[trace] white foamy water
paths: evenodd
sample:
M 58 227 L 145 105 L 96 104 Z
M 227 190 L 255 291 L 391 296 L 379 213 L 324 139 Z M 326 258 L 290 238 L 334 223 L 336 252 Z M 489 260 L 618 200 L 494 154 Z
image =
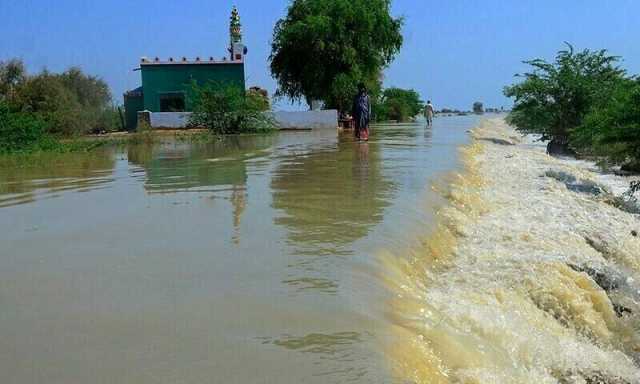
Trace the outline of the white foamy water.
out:
M 393 275 L 387 279 L 395 293 L 390 316 L 398 327 L 397 336 L 388 348 L 400 375 L 416 383 L 640 383 L 639 293 L 640 271 L 640 239 L 631 233 L 640 229 L 639 218 L 605 203 L 606 197 L 572 190 L 562 181 L 549 175 L 572 175 L 576 183 L 599 183 L 614 193 L 621 193 L 629 182 L 625 178 L 599 175 L 589 163 L 550 158 L 545 154 L 542 146 L 518 135 L 500 119 L 485 121 L 475 132 L 475 144 L 466 149 L 467 172 L 457 176 L 453 186 L 446 196 L 449 202 L 440 212 L 441 225 L 424 242 L 408 251 L 394 251 L 383 257 Z

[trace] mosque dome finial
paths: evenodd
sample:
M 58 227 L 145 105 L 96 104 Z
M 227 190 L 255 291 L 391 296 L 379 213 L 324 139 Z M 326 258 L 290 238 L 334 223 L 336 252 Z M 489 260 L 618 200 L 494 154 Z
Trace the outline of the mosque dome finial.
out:
M 242 42 L 242 27 L 240 17 L 238 10 L 235 5 L 232 10 L 230 21 L 230 30 L 231 42 L 232 44 Z

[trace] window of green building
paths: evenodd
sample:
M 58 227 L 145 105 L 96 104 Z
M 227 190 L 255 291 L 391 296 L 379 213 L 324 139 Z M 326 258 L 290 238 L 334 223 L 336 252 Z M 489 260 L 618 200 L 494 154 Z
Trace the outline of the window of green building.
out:
M 185 112 L 185 97 L 184 93 L 180 92 L 173 92 L 171 93 L 164 93 L 159 95 L 160 99 L 160 112 Z

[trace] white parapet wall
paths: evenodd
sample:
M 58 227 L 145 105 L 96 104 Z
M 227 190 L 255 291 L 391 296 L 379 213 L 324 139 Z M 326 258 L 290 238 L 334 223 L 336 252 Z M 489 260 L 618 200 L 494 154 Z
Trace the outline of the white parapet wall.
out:
M 286 112 L 282 111 L 274 112 L 268 112 L 274 119 L 282 131 L 283 130 L 310 129 L 336 129 L 338 125 L 338 114 L 337 110 L 320 110 L 316 111 L 302 111 Z M 191 113 L 187 112 L 143 112 L 139 113 L 148 120 L 152 128 L 161 129 L 182 129 L 187 127 Z
M 192 114 L 189 112 L 154 112 L 150 114 L 150 123 L 151 127 L 161 129 L 179 129 L 186 128 L 188 124 L 189 118 Z
M 271 113 L 281 129 L 285 130 L 298 129 L 337 129 L 338 125 L 338 114 L 337 110 L 318 110 L 314 111 L 298 111 L 288 112 L 280 111 Z

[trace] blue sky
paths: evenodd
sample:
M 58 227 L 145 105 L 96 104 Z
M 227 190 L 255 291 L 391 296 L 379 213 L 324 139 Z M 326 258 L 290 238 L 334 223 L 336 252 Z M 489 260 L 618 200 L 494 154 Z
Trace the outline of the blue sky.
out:
M 640 73 L 640 1 L 632 0 L 503 0 L 472 1 L 468 0 L 394 0 L 393 15 L 405 17 L 405 45 L 395 61 L 385 72 L 385 85 L 414 88 L 426 99 L 431 98 L 437 106 L 469 109 L 474 101 L 481 100 L 488 106 L 507 106 L 510 102 L 502 96 L 502 88 L 513 81 L 513 75 L 525 69 L 520 61 L 535 57 L 551 58 L 566 40 L 581 48 L 606 48 L 625 59 L 623 66 L 633 73 Z M 15 57 L 23 58 L 31 72 L 45 68 L 59 72 L 72 65 L 81 66 L 86 72 L 99 75 L 110 84 L 116 100 L 121 100 L 123 91 L 140 85 L 139 72 L 132 72 L 141 57 L 223 56 L 228 42 L 228 17 L 233 3 L 238 6 L 243 19 L 245 42 L 249 49 L 246 71 L 248 86 L 259 85 L 273 92 L 276 86 L 268 71 L 268 58 L 273 25 L 286 11 L 289 0 L 186 0 L 176 1 L 162 0 L 146 1 L 124 0 L 97 1 L 81 0 L 0 0 L 0 60 Z M 282 102 L 282 109 L 297 109 Z

